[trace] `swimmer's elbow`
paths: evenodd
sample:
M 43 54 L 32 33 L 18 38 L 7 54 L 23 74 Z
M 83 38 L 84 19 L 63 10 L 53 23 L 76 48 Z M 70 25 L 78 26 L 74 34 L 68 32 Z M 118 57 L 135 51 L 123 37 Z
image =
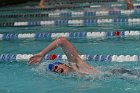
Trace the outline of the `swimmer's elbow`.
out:
M 62 37 L 57 38 L 60 40 L 65 41 L 66 39 L 67 38 L 60 36 Z
M 60 37 L 58 38 L 62 43 L 67 42 L 67 39 L 64 37 Z

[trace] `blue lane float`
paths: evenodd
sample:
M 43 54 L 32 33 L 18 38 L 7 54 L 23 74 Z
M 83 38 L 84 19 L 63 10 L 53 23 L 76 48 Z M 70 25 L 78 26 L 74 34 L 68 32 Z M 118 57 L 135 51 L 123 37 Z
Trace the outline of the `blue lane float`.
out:
M 93 61 L 108 62 L 139 62 L 140 60 L 140 56 L 138 55 L 101 55 L 95 54 L 93 55 L 79 55 L 83 60 L 88 61 Z M 31 56 L 32 58 L 33 54 L 0 54 L 0 62 L 8 62 L 23 61 L 28 61 L 30 58 Z M 67 59 L 66 55 L 56 55 L 56 59 L 54 60 L 67 60 Z M 48 54 L 44 56 L 44 60 L 49 60 L 49 56 L 52 54 Z
M 113 18 L 115 19 L 111 18 L 103 18 L 95 19 L 91 18 L 89 19 L 74 19 L 70 20 L 64 19 L 48 20 L 38 21 L 31 21 L 15 22 L 0 22 L 0 27 L 23 27 L 38 26 L 93 26 L 105 24 L 106 25 L 110 24 L 119 25 L 139 25 L 140 23 L 140 18 Z
M 70 40 L 76 39 L 75 40 L 85 39 L 89 40 L 87 39 L 91 40 L 89 39 L 96 40 L 100 40 L 115 39 L 115 38 L 120 39 L 135 40 L 140 40 L 140 31 L 115 31 L 111 32 L 73 32 L 57 33 L 48 33 L 50 32 L 44 33 L 21 33 L 17 34 L 11 33 L 0 34 L 0 40 L 26 40 L 24 39 L 29 40 L 44 40 L 42 39 L 49 40 L 47 41 L 53 40 L 61 36 L 66 38 Z

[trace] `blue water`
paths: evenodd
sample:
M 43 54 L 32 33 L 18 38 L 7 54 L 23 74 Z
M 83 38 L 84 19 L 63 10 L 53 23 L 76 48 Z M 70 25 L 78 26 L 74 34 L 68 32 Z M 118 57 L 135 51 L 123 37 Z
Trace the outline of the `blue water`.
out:
M 139 62 L 130 62 L 122 63 L 112 62 L 114 63 L 108 62 L 101 62 L 87 61 L 87 63 L 91 65 L 101 72 L 99 75 L 89 76 L 85 76 L 81 77 L 77 75 L 73 74 L 66 75 L 62 75 L 51 73 L 46 71 L 44 66 L 48 61 L 42 61 L 40 64 L 36 65 L 32 65 L 28 66 L 27 61 L 23 61 L 19 62 L 0 62 L 0 93 L 139 93 L 140 91 L 140 77 L 133 75 L 124 74 L 116 75 L 111 74 L 108 72 L 114 69 L 121 68 L 123 68 L 133 70 L 139 70 L 140 68 L 139 66 L 140 64 Z M 75 47 L 79 54 L 101 54 L 108 55 L 108 54 L 112 55 L 116 54 L 121 55 L 127 55 L 125 54 L 132 55 L 139 55 L 140 53 L 140 41 L 138 40 L 130 40 L 116 39 L 112 39 L 114 40 L 88 41 L 82 41 L 78 40 L 74 41 L 70 41 L 74 47 Z M 38 32 L 67 32 L 74 31 L 72 32 L 79 31 L 101 31 L 134 30 L 139 30 L 139 26 L 124 26 L 126 25 L 119 26 L 111 25 L 113 26 L 83 27 L 54 27 L 56 28 L 50 27 L 13 27 L 1 27 L 0 30 L 1 33 L 17 33 Z M 51 41 L 49 42 L 45 40 L 39 40 L 35 41 L 29 40 L 9 40 L 5 41 L 0 41 L 0 54 L 6 53 L 15 54 L 33 54 L 37 53 L 51 43 Z M 61 48 L 59 48 L 55 50 L 50 53 L 63 54 L 63 52 Z
M 140 78 L 136 76 L 118 75 L 110 75 L 108 72 L 112 69 L 118 68 L 135 69 L 140 69 L 139 64 L 140 66 L 139 62 L 118 63 L 102 62 L 98 62 L 88 61 L 87 63 L 91 65 L 97 69 L 102 72 L 102 74 L 95 76 L 88 76 L 80 77 L 73 75 L 64 76 L 56 74 L 46 72 L 44 69 L 45 69 L 43 65 L 47 61 L 43 61 L 41 64 L 37 65 L 33 65 L 31 66 L 27 65 L 27 62 L 17 62 L 9 63 L 11 62 L 4 63 L 0 62 L 0 92 L 5 93 L 16 93 L 14 92 L 23 93 L 29 92 L 36 93 L 57 93 L 66 93 L 64 92 L 73 93 L 78 93 L 76 92 L 82 93 L 86 92 L 91 93 L 95 92 L 102 93 L 112 92 L 116 93 L 120 92 L 121 93 L 126 93 L 126 92 L 130 93 L 135 92 L 135 93 L 139 92 Z M 97 41 L 80 43 L 76 42 L 72 42 L 72 43 L 79 53 L 80 54 L 128 54 L 132 55 L 136 54 L 140 54 L 140 42 L 138 41 L 125 41 L 117 40 L 111 41 L 113 40 L 109 41 Z M 49 44 L 51 42 L 41 41 L 29 41 L 25 40 L 23 41 L 2 41 L 0 44 L 0 49 L 1 53 L 22 53 L 20 54 L 36 53 L 38 52 Z M 52 51 L 52 53 L 64 54 L 63 53 L 60 47 L 56 50 Z M 87 48 L 88 45 L 88 50 Z

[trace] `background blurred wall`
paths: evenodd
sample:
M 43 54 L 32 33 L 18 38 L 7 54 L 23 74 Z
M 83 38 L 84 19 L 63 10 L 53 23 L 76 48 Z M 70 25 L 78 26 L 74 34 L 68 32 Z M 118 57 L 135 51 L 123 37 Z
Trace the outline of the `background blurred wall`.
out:
M 40 1 L 38 0 L 0 0 L 0 6 L 2 6 L 12 5 L 24 3 L 31 1 Z

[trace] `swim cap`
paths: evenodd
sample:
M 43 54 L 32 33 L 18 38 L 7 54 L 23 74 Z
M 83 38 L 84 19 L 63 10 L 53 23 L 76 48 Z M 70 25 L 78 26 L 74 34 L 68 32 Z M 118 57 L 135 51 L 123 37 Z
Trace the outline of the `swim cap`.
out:
M 62 64 L 60 62 L 56 62 L 52 64 L 48 64 L 48 67 L 49 71 L 52 71 L 53 67 L 57 64 Z

